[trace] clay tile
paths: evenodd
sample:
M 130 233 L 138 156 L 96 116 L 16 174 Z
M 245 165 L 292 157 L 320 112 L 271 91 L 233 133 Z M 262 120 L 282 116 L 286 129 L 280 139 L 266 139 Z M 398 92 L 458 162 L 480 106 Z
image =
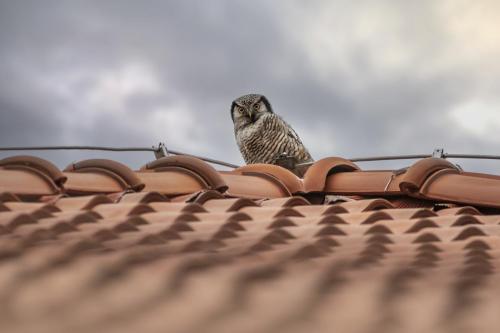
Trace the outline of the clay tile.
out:
M 296 224 L 290 219 L 285 217 L 281 217 L 274 220 L 269 226 L 269 228 L 280 228 L 285 227 L 296 226 Z
M 273 247 L 267 241 L 261 240 L 259 241 L 253 245 L 248 249 L 248 253 L 259 252 L 269 251 L 273 249 Z
M 2 203 L 0 201 L 0 212 L 11 211 L 9 208 Z
M 204 207 L 196 203 L 182 203 L 162 202 L 153 202 L 148 205 L 158 212 L 173 212 L 196 213 L 205 213 L 208 211 Z
M 330 237 L 326 236 L 327 237 L 322 237 L 317 240 L 316 243 L 329 248 L 336 247 L 340 246 L 340 243 L 334 239 Z
M 18 212 L 4 212 L 0 213 L 0 225 L 1 225 L 8 228 L 8 229 L 12 230 L 23 224 L 32 224 L 37 223 L 37 220 L 30 215 L 24 213 Z
M 372 224 L 378 221 L 385 220 L 392 220 L 392 217 L 388 214 L 385 212 L 381 211 L 377 211 L 368 215 L 360 224 Z
M 199 203 L 197 204 L 203 205 L 206 201 L 214 199 L 222 199 L 226 198 L 219 192 L 214 190 L 210 190 L 206 191 L 202 191 L 198 193 L 197 194 L 190 202 Z
M 329 157 L 317 161 L 309 167 L 304 176 L 304 188 L 306 192 L 320 192 L 324 190 L 325 185 L 327 177 L 332 174 L 338 172 L 349 172 L 353 171 L 360 170 L 358 166 L 352 162 L 348 160 L 342 158 L 334 157 Z
M 293 194 L 303 192 L 303 185 L 301 180 L 294 174 L 290 171 L 282 167 L 276 165 L 268 164 L 250 164 L 248 165 L 242 166 L 234 170 L 233 172 L 243 174 L 250 174 L 261 173 L 265 174 L 270 175 L 280 180 L 287 188 L 289 192 Z
M 20 155 L 6 158 L 0 160 L 0 167 L 11 169 L 21 168 L 21 169 L 25 168 L 37 170 L 48 176 L 56 185 L 61 186 L 63 185 L 67 178 L 55 165 L 48 161 L 37 157 L 31 156 Z
M 280 210 L 273 216 L 276 217 L 305 217 L 293 208 L 284 208 Z
M 206 201 L 202 206 L 209 211 L 217 211 L 232 212 L 237 211 L 245 207 L 257 207 L 258 205 L 253 201 L 249 199 L 245 198 L 233 198 L 229 199 L 215 199 Z
M 89 159 L 68 165 L 64 171 L 67 172 L 77 172 L 81 173 L 94 172 L 107 174 L 121 183 L 124 187 L 124 189 L 130 189 L 136 191 L 141 191 L 145 186 L 137 175 L 129 168 L 123 164 L 112 160 L 104 159 Z
M 103 204 L 111 203 L 112 201 L 107 196 L 100 194 L 101 195 L 96 195 L 77 197 L 68 197 L 62 198 L 55 202 L 55 206 L 61 210 L 65 211 L 78 210 L 89 210 L 93 208 L 98 205 Z
M 377 254 L 382 254 L 391 252 L 391 250 L 381 243 L 372 243 L 368 245 L 367 245 L 364 250 L 359 254 L 362 255 L 368 255 L 376 253 Z
M 325 251 L 319 246 L 321 245 L 307 245 L 302 247 L 298 250 L 296 252 L 292 257 L 292 259 L 300 261 L 305 260 L 311 259 L 324 256 L 325 255 Z
M 262 241 L 268 242 L 268 243 L 273 245 L 280 244 L 287 244 L 286 240 L 290 240 L 296 238 L 288 232 L 282 229 L 277 228 L 279 229 L 274 229 L 268 234 L 262 238 Z
M 43 210 L 49 213 L 55 212 L 59 212 L 61 210 L 55 206 L 51 204 L 44 203 L 40 203 L 36 202 L 37 203 L 25 202 L 8 202 L 4 204 L 3 204 L 8 210 L 13 211 L 20 211 L 29 212 L 27 211 L 33 212 L 39 210 Z
M 335 204 L 335 206 L 339 206 L 346 209 L 349 213 L 362 212 L 385 209 L 388 208 L 394 208 L 392 204 L 388 201 L 384 199 L 365 199 L 363 200 L 359 200 L 351 201 Z
M 161 237 L 157 235 L 147 235 L 143 237 L 137 242 L 137 245 L 160 245 L 165 243 L 165 240 Z
M 0 225 L 0 235 L 4 235 L 10 233 L 11 231 L 8 227 L 1 224 Z
M 419 258 L 421 259 L 416 259 L 416 260 L 412 262 L 412 267 L 416 268 L 417 269 L 425 269 L 432 268 L 437 266 L 436 261 L 430 260 L 429 260 L 426 258 Z
M 475 224 L 482 224 L 478 219 L 471 215 L 462 215 L 458 216 L 455 222 L 453 222 L 451 226 L 461 226 Z
M 153 202 L 166 202 L 170 200 L 167 197 L 160 193 L 156 192 L 139 192 L 137 193 L 127 193 L 120 197 L 119 202 L 128 203 L 143 203 L 145 204 Z
M 91 235 L 91 239 L 95 240 L 99 242 L 105 242 L 110 240 L 114 240 L 119 238 L 116 232 L 106 229 L 101 229 L 96 231 Z
M 201 178 L 209 189 L 225 192 L 228 187 L 220 175 L 212 166 L 205 162 L 194 157 L 182 155 L 176 156 L 169 156 L 161 158 L 147 164 L 140 169 L 144 171 L 149 170 L 157 172 L 172 170 L 184 170 L 193 173 Z
M 142 218 L 149 223 L 153 224 L 158 223 L 163 223 L 170 224 L 176 222 L 199 222 L 200 218 L 191 213 L 173 212 L 157 212 L 153 213 L 149 213 L 141 215 Z
M 317 224 L 348 224 L 341 216 L 335 215 L 326 215 L 319 220 Z
M 136 226 L 145 225 L 149 224 L 149 222 L 141 215 L 134 215 L 126 218 L 126 222 L 127 222 Z
M 460 290 L 467 288 L 465 285 L 469 285 L 469 287 L 477 287 L 480 282 L 470 278 L 481 276 L 488 275 L 493 273 L 493 269 L 492 265 L 488 262 L 483 262 L 479 261 L 478 263 L 474 263 L 466 267 L 462 272 L 464 278 L 463 278 Z
M 486 236 L 486 234 L 482 230 L 477 227 L 471 226 L 472 227 L 468 227 L 461 231 L 453 240 L 456 241 L 464 240 L 470 237 L 477 236 Z
M 44 196 L 58 195 L 62 192 L 62 188 L 55 183 L 49 175 L 37 169 L 26 166 L 14 165 L 16 166 L 5 165 L 7 166 L 0 167 L 0 192 L 9 192 L 16 195 L 21 198 L 26 199 L 37 199 Z
M 195 231 L 195 230 L 191 225 L 190 223 L 178 222 L 174 223 L 166 230 L 177 232 L 175 233 L 184 232 Z
M 433 217 L 437 216 L 437 214 L 429 209 L 423 208 L 416 208 L 412 209 L 406 208 L 401 208 L 397 209 L 392 209 L 385 211 L 395 219 L 411 219 L 424 218 Z
M 328 225 L 325 227 L 321 228 L 315 236 L 319 237 L 326 236 L 346 236 L 347 234 L 342 230 L 334 225 Z
M 103 248 L 102 244 L 98 241 L 93 239 L 82 239 L 84 240 L 79 240 L 69 244 L 62 252 L 67 256 L 69 257 L 73 257 L 85 252 L 96 250 L 103 249 Z
M 430 243 L 424 243 L 418 247 L 417 250 L 421 252 L 430 252 L 435 253 L 442 252 L 444 251 L 435 245 Z
M 228 228 L 221 228 L 213 235 L 213 239 L 221 239 L 234 238 L 238 237 L 237 233 L 235 231 L 231 230 Z
M 250 221 L 252 220 L 251 216 L 245 213 L 241 212 L 235 212 L 237 213 L 233 213 L 228 216 L 225 221 L 230 222 L 235 222 Z
M 469 258 L 467 259 L 469 260 L 480 259 L 489 260 L 493 259 L 493 256 L 492 256 L 487 252 L 483 250 L 477 249 L 473 249 L 471 250 L 464 255 Z
M 412 242 L 415 243 L 424 243 L 437 242 L 441 242 L 441 241 L 435 234 L 431 233 L 428 232 L 420 235 Z
M 228 185 L 229 188 L 226 194 L 234 197 L 244 197 L 252 199 L 263 199 L 288 197 L 292 195 L 286 184 L 279 179 L 269 174 L 265 173 L 245 172 L 244 174 L 222 171 L 220 173 Z
M 406 172 L 403 179 L 400 183 L 400 187 L 401 191 L 411 193 L 417 193 L 428 177 L 439 170 L 448 169 L 452 170 L 458 173 L 459 171 L 455 165 L 444 159 L 440 158 L 426 158 L 417 162 L 410 167 Z
M 284 217 L 303 217 L 299 212 L 292 208 L 267 207 L 246 207 L 242 209 L 242 211 L 252 217 L 253 221 L 264 220 L 273 218 Z
M 440 259 L 435 253 L 431 252 L 420 252 L 416 255 L 416 259 L 421 260 L 429 261 L 434 262 L 439 260 Z
M 374 225 L 368 229 L 365 233 L 366 234 L 390 234 L 394 233 L 386 226 L 382 225 Z
M 9 192 L 2 192 L 4 193 L 0 193 L 0 203 L 3 202 L 17 202 L 21 200 L 14 194 Z
M 111 217 L 140 215 L 147 213 L 154 212 L 155 210 L 149 206 L 144 204 L 104 204 L 93 208 L 93 211 L 98 213 L 103 217 L 107 218 Z
M 76 231 L 78 230 L 75 226 L 75 225 L 65 222 L 58 222 L 51 227 L 50 230 L 56 234 L 56 235 L 65 233 L 70 232 Z
M 391 244 L 395 242 L 385 234 L 375 234 L 371 236 L 365 241 L 369 244 Z
M 477 250 L 489 250 L 492 248 L 487 243 L 481 240 L 476 239 L 468 243 L 464 246 L 464 249 Z
M 443 209 L 438 211 L 438 215 L 460 215 L 464 214 L 473 215 L 482 215 L 476 208 L 469 206 L 465 206 L 463 207 L 458 207 Z
M 237 231 L 243 231 L 247 230 L 241 225 L 243 224 L 236 222 L 227 222 L 221 226 L 221 228 L 230 229 L 228 230 Z
M 260 204 L 263 206 L 273 206 L 288 207 L 301 206 L 305 206 L 310 205 L 310 204 L 308 200 L 302 197 L 296 196 L 292 197 L 286 198 L 277 198 L 273 199 L 265 200 Z
M 102 216 L 95 212 L 90 211 L 86 211 L 84 212 L 64 212 L 56 214 L 57 218 L 63 219 L 64 220 L 74 225 L 77 225 L 85 223 L 96 223 L 97 220 L 102 218 Z
M 166 192 L 163 194 L 168 195 L 167 199 L 169 200 L 167 201 L 178 202 L 194 202 L 195 199 L 200 192 L 204 192 L 204 190 L 200 190 L 202 191 L 176 195 L 178 194 L 170 194 Z M 145 173 L 141 173 L 141 178 L 143 179 Z M 153 173 L 148 173 L 151 174 L 155 174 Z M 148 188 L 146 185 L 146 189 Z
M 421 219 L 414 223 L 409 229 L 404 232 L 409 233 L 415 233 L 425 228 L 439 228 L 439 224 L 438 226 L 433 220 L 427 219 Z
M 357 269 L 361 269 L 370 265 L 374 264 L 379 261 L 383 257 L 380 255 L 366 255 L 366 254 L 361 256 L 356 260 L 352 262 L 352 267 Z

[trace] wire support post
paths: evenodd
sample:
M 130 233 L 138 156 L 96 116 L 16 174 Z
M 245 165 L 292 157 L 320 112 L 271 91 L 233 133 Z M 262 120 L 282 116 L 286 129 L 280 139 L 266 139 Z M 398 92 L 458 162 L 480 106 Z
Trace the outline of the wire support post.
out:
M 446 154 L 444 153 L 444 149 L 442 148 L 435 148 L 432 154 L 433 159 L 434 158 L 446 158 Z
M 169 152 L 166 145 L 162 142 L 160 142 L 157 147 L 153 146 L 155 158 L 158 159 L 169 156 Z

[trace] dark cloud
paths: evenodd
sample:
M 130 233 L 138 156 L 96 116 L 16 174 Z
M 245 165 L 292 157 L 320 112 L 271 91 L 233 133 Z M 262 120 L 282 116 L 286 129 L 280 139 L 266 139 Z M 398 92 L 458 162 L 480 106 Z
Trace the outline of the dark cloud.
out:
M 453 112 L 463 104 L 488 98 L 493 108 L 500 104 L 494 93 L 500 82 L 497 78 L 500 68 L 492 66 L 498 50 L 489 50 L 479 41 L 474 44 L 482 62 L 464 46 L 462 53 L 460 41 L 470 38 L 453 20 L 455 8 L 452 1 L 440 6 L 431 1 L 401 5 L 386 0 L 375 4 L 344 1 L 313 1 L 303 4 L 298 1 L 189 1 L 43 1 L 0 1 L 0 74 L 9 83 L 0 89 L 0 139 L 2 145 L 81 144 L 128 146 L 148 146 L 164 141 L 173 149 L 242 163 L 233 138 L 228 106 L 234 97 L 253 91 L 267 94 L 276 110 L 296 128 L 316 158 L 331 155 L 350 157 L 363 155 L 429 153 L 437 146 L 455 152 L 495 153 L 500 137 L 486 130 L 471 131 Z M 39 153 L 63 166 L 73 160 L 109 156 L 137 167 L 154 156 L 147 153 L 115 154 L 84 152 Z M 465 166 L 492 171 L 495 167 L 488 163 L 464 162 Z M 467 10 L 469 20 L 475 22 L 475 10 Z M 478 117 L 484 117 L 485 110 L 478 110 Z

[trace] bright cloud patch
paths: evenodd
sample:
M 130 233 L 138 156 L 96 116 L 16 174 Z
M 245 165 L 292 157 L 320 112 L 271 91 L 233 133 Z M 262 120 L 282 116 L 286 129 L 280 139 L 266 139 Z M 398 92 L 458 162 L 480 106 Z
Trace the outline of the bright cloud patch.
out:
M 497 134 L 500 127 L 500 110 L 498 110 L 497 104 L 490 104 L 480 101 L 474 101 L 463 105 L 451 111 L 450 115 L 453 121 L 457 123 L 462 128 L 471 134 L 484 138 L 489 138 L 499 142 L 500 140 Z

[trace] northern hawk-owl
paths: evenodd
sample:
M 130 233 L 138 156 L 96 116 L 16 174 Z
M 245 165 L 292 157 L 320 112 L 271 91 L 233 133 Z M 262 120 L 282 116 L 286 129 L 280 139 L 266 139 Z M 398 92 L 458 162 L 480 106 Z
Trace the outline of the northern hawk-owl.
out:
M 293 159 L 295 163 L 313 162 L 313 159 L 294 130 L 279 116 L 274 113 L 268 100 L 265 96 L 257 94 L 247 94 L 236 99 L 232 102 L 231 109 L 231 115 L 234 125 L 235 138 L 245 161 L 248 164 L 260 163 L 275 164 L 280 164 L 279 160 L 285 156 Z

